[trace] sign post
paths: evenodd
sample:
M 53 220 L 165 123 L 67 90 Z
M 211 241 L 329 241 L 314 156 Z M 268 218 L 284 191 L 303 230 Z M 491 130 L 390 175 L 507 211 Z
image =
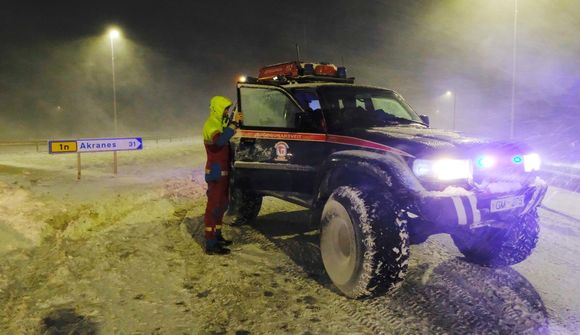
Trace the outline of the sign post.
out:
M 80 180 L 81 178 L 81 154 L 79 153 L 77 153 L 77 180 Z
M 57 140 L 49 141 L 48 146 L 49 154 L 56 154 L 77 153 L 77 179 L 80 180 L 81 176 L 81 153 L 96 152 L 103 152 L 112 151 L 116 153 L 118 151 L 126 151 L 143 150 L 143 143 L 142 138 L 138 137 L 134 138 L 102 138 L 88 139 L 66 140 Z M 116 154 L 114 160 L 114 174 L 117 175 L 117 165 Z

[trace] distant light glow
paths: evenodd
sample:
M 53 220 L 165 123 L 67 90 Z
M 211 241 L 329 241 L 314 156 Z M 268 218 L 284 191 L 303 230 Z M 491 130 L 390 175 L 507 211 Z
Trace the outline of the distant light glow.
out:
M 445 95 L 449 97 L 453 95 L 453 92 L 448 90 L 445 94 Z
M 120 37 L 120 33 L 119 30 L 115 29 L 111 29 L 110 31 L 109 29 L 109 37 L 112 39 L 116 39 Z
M 247 82 L 247 77 L 245 75 L 241 75 L 238 80 L 239 82 L 243 83 Z
M 487 155 L 484 155 L 477 158 L 476 163 L 477 167 L 481 169 L 488 169 L 493 167 L 496 165 L 497 161 L 495 157 Z
M 533 154 L 524 155 L 523 158 L 524 166 L 524 170 L 527 172 L 537 171 L 540 170 L 541 165 L 541 161 L 540 156 L 536 153 L 531 153 Z

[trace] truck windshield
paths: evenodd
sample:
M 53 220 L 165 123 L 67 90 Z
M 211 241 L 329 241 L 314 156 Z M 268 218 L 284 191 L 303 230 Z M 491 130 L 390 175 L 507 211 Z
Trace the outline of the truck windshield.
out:
M 334 129 L 378 127 L 401 124 L 423 124 L 418 115 L 400 98 L 392 91 L 380 89 L 361 87 L 352 87 L 328 86 L 319 88 L 323 111 L 329 128 Z

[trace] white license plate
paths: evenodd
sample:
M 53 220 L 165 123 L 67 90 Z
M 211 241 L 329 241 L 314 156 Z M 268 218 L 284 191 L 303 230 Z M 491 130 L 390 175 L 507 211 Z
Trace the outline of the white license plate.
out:
M 521 196 L 516 196 L 497 199 L 491 200 L 490 211 L 492 212 L 496 212 L 508 210 L 515 208 L 522 207 L 524 206 L 524 195 L 519 195 Z

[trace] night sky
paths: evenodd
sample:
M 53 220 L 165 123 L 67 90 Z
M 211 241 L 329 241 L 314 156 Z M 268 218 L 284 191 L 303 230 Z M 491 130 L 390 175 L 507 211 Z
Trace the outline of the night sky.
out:
M 48 138 L 62 136 L 100 136 L 109 134 L 112 113 L 110 48 L 106 34 L 109 26 L 116 25 L 124 35 L 116 43 L 116 56 L 120 130 L 126 134 L 194 134 L 205 117 L 209 98 L 216 93 L 234 97 L 236 77 L 241 74 L 256 75 L 260 66 L 296 59 L 295 44 L 300 45 L 302 59 L 343 63 L 358 82 L 388 87 L 400 91 L 418 112 L 430 115 L 435 126 L 450 127 L 451 103 L 442 95 L 449 89 L 456 93 L 459 130 L 490 136 L 507 136 L 511 97 L 514 0 L 385 1 L 341 1 L 238 1 L 96 2 L 20 2 L 3 5 L 0 15 L 0 138 Z M 580 40 L 576 34 L 580 29 L 580 0 L 518 0 L 516 136 L 532 140 L 540 134 L 555 128 L 565 137 L 566 145 L 574 147 L 579 138 L 570 125 L 579 124 L 580 102 Z

